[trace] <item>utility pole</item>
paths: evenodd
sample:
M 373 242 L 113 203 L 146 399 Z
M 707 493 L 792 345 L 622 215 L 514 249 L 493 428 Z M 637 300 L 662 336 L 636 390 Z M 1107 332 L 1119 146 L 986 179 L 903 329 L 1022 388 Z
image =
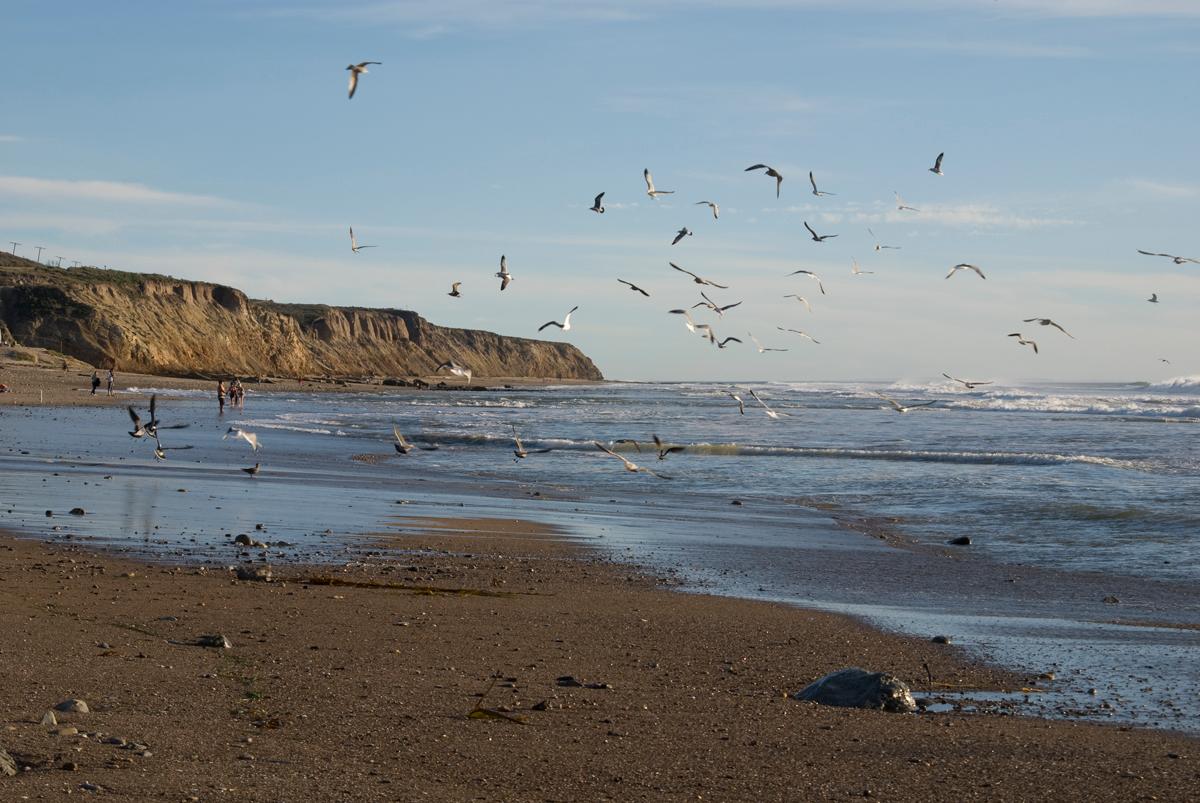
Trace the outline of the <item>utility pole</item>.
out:
M 56 267 L 57 267 L 61 268 L 62 264 L 63 257 L 61 256 L 57 256 L 57 263 Z
M 73 266 L 74 267 L 78 267 L 81 263 L 78 261 L 72 260 Z
M 12 246 L 12 252 L 11 250 L 12 255 L 16 256 L 16 248 L 22 243 L 19 243 L 14 241 L 10 241 Z
M 44 246 L 38 246 L 36 247 L 38 252 L 37 256 L 37 260 L 40 264 L 40 259 L 42 251 L 44 250 Z

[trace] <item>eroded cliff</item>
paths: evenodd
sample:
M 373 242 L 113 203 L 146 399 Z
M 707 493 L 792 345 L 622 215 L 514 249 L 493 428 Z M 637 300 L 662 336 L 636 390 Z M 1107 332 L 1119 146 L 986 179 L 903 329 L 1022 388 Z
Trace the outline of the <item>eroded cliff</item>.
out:
M 499 335 L 485 331 L 439 327 L 406 310 L 280 304 L 250 299 L 235 288 L 162 276 L 87 268 L 55 269 L 5 254 L 0 256 L 0 334 L 23 344 L 57 350 L 97 366 L 115 366 L 122 370 L 170 375 L 323 376 L 430 376 L 440 362 L 452 359 L 470 368 L 478 376 L 597 380 L 603 377 L 592 361 L 572 345 Z

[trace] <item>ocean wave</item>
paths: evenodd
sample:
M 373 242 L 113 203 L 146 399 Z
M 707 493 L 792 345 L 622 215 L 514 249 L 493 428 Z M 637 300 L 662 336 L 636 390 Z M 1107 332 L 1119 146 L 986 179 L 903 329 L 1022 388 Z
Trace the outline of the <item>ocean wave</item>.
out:
M 1161 391 L 1163 390 L 1175 392 L 1190 393 L 1200 393 L 1200 375 L 1190 375 L 1177 377 L 1157 382 L 1149 383 L 1146 387 L 1149 389 Z

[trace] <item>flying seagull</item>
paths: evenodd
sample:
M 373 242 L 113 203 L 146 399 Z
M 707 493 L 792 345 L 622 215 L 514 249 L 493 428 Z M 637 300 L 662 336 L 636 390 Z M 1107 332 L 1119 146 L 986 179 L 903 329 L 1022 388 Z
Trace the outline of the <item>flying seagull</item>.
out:
M 1165 358 L 1158 358 L 1159 361 L 1166 364 L 1171 364 L 1170 360 Z
M 468 368 L 459 364 L 453 360 L 448 360 L 438 365 L 435 369 L 435 373 L 447 368 L 450 374 L 464 378 L 464 384 L 469 384 L 472 377 L 472 371 Z
M 951 269 L 945 278 L 948 279 L 960 270 L 969 270 L 973 271 L 982 279 L 986 279 L 986 277 L 980 268 L 974 265 L 966 263 L 959 263 L 951 268 Z
M 648 298 L 650 294 L 648 292 L 632 283 L 622 279 L 618 279 L 618 282 L 628 286 L 631 290 L 639 293 Z
M 676 314 L 683 315 L 685 320 L 685 325 L 692 333 L 698 333 L 699 329 L 708 330 L 711 328 L 706 324 L 696 324 L 690 315 L 689 311 L 685 309 L 673 309 L 668 311 L 669 314 Z M 703 336 L 708 336 L 706 332 L 699 332 Z
M 352 226 L 349 229 L 352 252 L 357 253 L 361 250 L 366 248 L 377 247 L 374 245 L 358 245 Z
M 697 202 L 693 205 L 705 205 L 709 206 L 712 212 L 714 219 L 719 219 L 719 207 L 716 202 L 708 201 Z
M 719 289 L 729 289 L 728 286 L 719 285 L 709 280 L 703 279 L 697 275 L 687 270 L 680 267 L 673 262 L 669 262 L 669 265 L 676 270 L 692 276 L 696 284 L 707 285 L 715 287 Z
M 943 176 L 944 175 L 941 168 L 944 156 L 944 151 L 937 156 L 933 167 L 929 168 L 929 171 L 939 176 Z
M 902 247 L 897 246 L 885 245 L 881 245 L 871 229 L 868 226 L 868 231 L 871 236 L 875 241 L 875 250 L 878 251 L 886 249 L 891 249 L 898 250 Z
M 494 275 L 501 279 L 500 291 L 504 291 L 513 279 L 512 275 L 508 272 L 506 256 L 502 255 L 500 259 L 500 270 Z
M 739 407 L 739 411 L 741 415 L 745 415 L 744 403 L 741 397 L 737 394 L 731 391 L 727 391 L 727 393 L 731 398 L 737 402 Z
M 682 446 L 665 446 L 664 444 L 656 434 L 652 434 L 653 441 L 658 451 L 658 460 L 666 460 L 666 456 L 672 453 L 684 451 L 686 447 Z
M 883 394 L 873 391 L 869 391 L 874 395 L 888 402 L 896 412 L 903 414 L 908 412 L 913 409 L 930 406 L 936 404 L 938 400 L 908 405 L 903 405 L 891 398 Z
M 822 242 L 827 239 L 839 236 L 840 235 L 819 235 L 813 230 L 809 224 L 805 220 L 804 225 L 811 235 L 811 239 L 815 242 Z
M 1035 341 L 1027 339 L 1020 333 L 1011 333 L 1006 336 L 1017 338 L 1018 345 L 1026 345 L 1031 346 L 1035 353 L 1035 354 L 1039 353 L 1037 344 Z
M 230 426 L 221 440 L 227 439 L 232 435 L 235 439 L 240 439 L 244 440 L 251 446 L 253 451 L 257 451 L 260 447 L 257 435 L 251 432 Z
M 597 441 L 593 441 L 594 445 L 600 450 L 622 461 L 626 470 L 632 473 L 646 473 L 661 479 L 671 479 L 671 478 L 657 473 L 645 467 L 641 467 L 624 457 L 607 448 Z
M 809 171 L 810 184 L 812 185 L 812 194 L 819 197 L 824 196 L 831 196 L 836 194 L 824 191 L 820 191 L 817 187 L 814 176 L 812 171 Z
M 762 346 L 752 333 L 748 332 L 748 335 L 757 348 L 759 353 L 764 353 L 769 351 L 778 352 L 785 352 L 789 350 L 785 348 L 769 348 Z
M 782 416 L 786 416 L 790 414 L 775 411 L 768 407 L 756 393 L 753 389 L 747 389 L 750 395 L 764 408 L 766 415 L 774 419 L 778 419 Z
M 449 296 L 457 298 L 461 296 L 460 290 L 461 282 L 453 282 L 451 291 L 448 294 Z
M 1150 256 L 1158 256 L 1170 259 L 1176 264 L 1193 263 L 1200 264 L 1200 259 L 1189 258 L 1163 253 L 1148 252 L 1144 250 L 1138 249 L 1138 253 Z
M 776 326 L 778 330 L 781 331 L 794 333 L 812 341 L 816 345 L 821 343 L 804 331 L 781 327 Z
M 549 321 L 542 325 L 538 329 L 539 332 L 551 326 L 555 326 L 564 331 L 568 331 L 571 327 L 570 320 L 571 314 L 577 310 L 579 306 L 575 306 L 567 313 L 562 323 L 555 321 Z
M 777 199 L 779 196 L 783 178 L 782 174 L 770 166 L 763 164 L 755 164 L 745 169 L 744 173 L 760 169 L 765 169 L 765 175 L 776 179 L 777 191 Z
M 661 191 L 656 189 L 654 185 L 652 175 L 648 169 L 644 169 L 643 173 L 645 182 L 647 186 L 647 195 L 653 199 L 657 199 L 658 196 L 664 194 L 674 194 L 674 191 Z
M 524 446 L 514 425 L 510 425 L 513 431 L 513 439 L 515 447 L 513 453 L 515 456 L 514 463 L 518 460 L 526 458 L 530 454 L 549 453 L 552 449 L 548 448 L 532 450 L 527 450 Z
M 1147 301 L 1151 303 L 1160 303 L 1156 293 L 1152 293 L 1151 297 Z
M 1075 340 L 1075 338 L 1060 325 L 1049 318 L 1036 318 L 1023 319 L 1023 322 L 1035 322 L 1043 326 L 1051 326 L 1058 329 L 1069 337 Z
M 239 469 L 252 477 L 256 476 L 260 470 L 260 463 L 256 463 L 253 467 Z
M 674 245 L 681 241 L 685 236 L 690 236 L 694 233 L 685 227 L 682 227 L 676 234 L 674 238 L 671 243 L 671 245 Z
M 787 298 L 795 298 L 799 303 L 803 304 L 810 313 L 812 312 L 812 308 L 810 303 L 805 297 L 795 294 L 787 294 L 782 297 Z
M 858 260 L 852 258 L 852 275 L 856 276 L 861 275 L 874 274 L 874 271 L 862 271 L 857 261 Z
M 606 211 L 602 204 L 602 200 L 606 192 L 602 192 L 595 196 L 593 206 L 589 209 L 594 212 L 603 214 Z
M 893 191 L 896 198 L 897 208 L 900 211 L 908 210 L 909 211 L 919 212 L 920 210 L 905 204 L 904 201 L 897 191 Z
M 943 372 L 943 377 L 962 384 L 968 389 L 973 389 L 978 386 L 992 384 L 992 381 L 970 381 L 957 378 Z
M 133 424 L 134 429 L 128 433 L 133 438 L 144 438 L 148 433 L 139 416 L 133 406 L 128 406 L 127 410 Z
M 393 424 L 393 431 L 395 441 L 393 444 L 396 451 L 401 454 L 407 455 L 415 446 L 405 438 L 399 430 L 397 425 Z
M 701 290 L 701 295 L 704 300 L 692 306 L 692 308 L 703 306 L 708 308 L 715 312 L 719 317 L 723 317 L 724 311 L 738 306 L 744 302 L 740 301 L 733 304 L 723 306 L 719 306 L 714 302 Z
M 161 461 L 166 460 L 166 451 L 177 450 L 189 450 L 194 447 L 190 445 L 175 447 L 163 447 L 156 431 L 153 435 L 155 443 L 154 456 L 156 460 Z
M 718 341 L 714 335 L 712 335 L 709 340 L 720 349 L 726 348 L 729 342 L 743 343 L 744 342 L 735 337 L 731 336 Z M 710 333 L 711 335 L 711 328 Z
M 381 62 L 367 61 L 347 66 L 346 70 L 350 71 L 348 90 L 348 98 L 351 99 L 354 97 L 358 82 L 359 75 L 368 73 L 367 65 L 381 65 Z
M 807 275 L 817 281 L 821 294 L 826 294 L 822 283 L 819 277 L 812 271 L 804 269 L 801 269 L 788 274 L 788 276 L 798 275 Z

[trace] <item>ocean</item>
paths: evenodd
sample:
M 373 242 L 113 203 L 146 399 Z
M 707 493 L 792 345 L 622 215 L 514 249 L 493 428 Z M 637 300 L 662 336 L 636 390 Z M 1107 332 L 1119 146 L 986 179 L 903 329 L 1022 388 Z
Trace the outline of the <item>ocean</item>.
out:
M 1157 383 L 987 385 L 968 390 L 955 382 L 621 383 L 468 391 L 296 394 L 251 386 L 244 409 L 218 414 L 212 393 L 161 390 L 159 418 L 188 427 L 162 432 L 168 460 L 155 462 L 148 444 L 128 437 L 129 420 L 121 407 L 7 408 L 0 410 L 0 527 L 40 537 L 101 545 L 171 561 L 236 563 L 229 539 L 260 524 L 280 546 L 273 560 L 354 560 L 366 534 L 402 527 L 409 517 L 496 516 L 544 520 L 621 560 L 638 563 L 689 590 L 779 601 L 851 613 L 887 628 L 924 636 L 945 635 L 978 656 L 1031 673 L 1053 672 L 1056 680 L 1021 709 L 1048 715 L 1104 718 L 1200 733 L 1200 376 Z M 254 455 L 244 441 L 221 440 L 229 425 L 258 433 L 263 449 Z M 424 449 L 400 456 L 391 447 L 393 424 Z M 664 477 L 628 472 L 594 440 Z M 519 461 L 512 454 L 514 427 L 528 449 L 551 449 Z M 122 391 L 143 413 L 152 387 Z M 651 437 L 686 449 L 658 460 Z M 879 393 L 906 405 L 937 402 L 900 414 Z M 236 470 L 257 463 L 263 468 L 255 479 Z M 781 415 L 770 418 L 750 390 Z M 970 546 L 946 545 L 964 535 Z

